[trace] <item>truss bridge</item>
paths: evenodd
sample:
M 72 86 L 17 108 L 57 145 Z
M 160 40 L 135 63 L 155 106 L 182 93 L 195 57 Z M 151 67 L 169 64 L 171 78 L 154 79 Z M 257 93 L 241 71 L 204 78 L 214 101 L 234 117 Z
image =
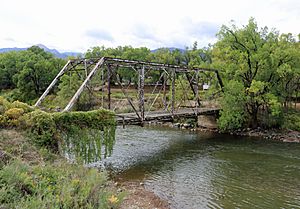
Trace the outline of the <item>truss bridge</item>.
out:
M 148 121 L 171 121 L 175 119 L 179 119 L 195 117 L 205 114 L 215 114 L 219 109 L 214 98 L 223 88 L 223 84 L 217 69 L 199 68 L 159 63 L 107 57 L 91 58 L 72 59 L 67 62 L 57 75 L 36 103 L 35 106 L 44 106 L 45 100 L 51 103 L 50 95 L 56 94 L 59 102 L 54 102 L 52 106 L 57 104 L 64 105 L 55 109 L 61 111 L 86 110 L 102 108 L 111 110 L 115 112 L 118 124 L 142 124 Z M 61 96 L 59 92 L 64 88 L 70 88 L 64 93 L 68 96 Z

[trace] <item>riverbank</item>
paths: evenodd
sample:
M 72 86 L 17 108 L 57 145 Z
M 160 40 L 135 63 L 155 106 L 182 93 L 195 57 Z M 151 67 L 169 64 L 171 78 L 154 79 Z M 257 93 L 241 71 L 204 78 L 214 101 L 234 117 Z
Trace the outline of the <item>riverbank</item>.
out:
M 43 184 L 51 183 L 51 184 L 57 181 L 55 175 L 61 173 L 66 173 L 65 168 L 74 171 L 71 175 L 70 170 L 65 178 L 70 178 L 70 187 L 75 186 L 79 190 L 82 185 L 86 180 L 89 175 L 89 170 L 92 170 L 91 175 L 100 178 L 101 182 L 88 182 L 94 184 L 95 188 L 101 188 L 101 191 L 104 195 L 106 206 L 115 206 L 112 208 L 131 209 L 151 209 L 155 208 L 160 209 L 168 209 L 169 205 L 167 201 L 161 199 L 152 192 L 145 189 L 143 184 L 138 182 L 127 182 L 117 183 L 117 182 L 106 178 L 105 173 L 101 172 L 94 173 L 94 169 L 89 169 L 79 165 L 71 165 L 59 155 L 52 153 L 45 149 L 40 149 L 30 143 L 30 139 L 26 138 L 23 132 L 13 129 L 2 129 L 0 132 L 0 174 L 7 173 L 12 163 L 18 171 L 21 163 L 26 167 L 26 171 L 16 175 L 18 177 L 26 175 L 26 181 L 30 181 L 34 179 L 32 185 L 39 183 L 35 176 L 31 176 L 31 172 L 38 170 L 40 174 L 46 169 L 49 174 L 52 182 L 46 182 L 42 179 Z M 29 187 L 28 182 L 22 182 L 21 179 L 19 183 L 26 192 L 24 191 L 19 194 L 17 187 L 16 190 L 16 194 L 12 194 L 7 200 L 1 198 L 0 208 L 10 205 L 17 206 L 17 202 L 13 203 L 15 198 L 20 198 L 26 203 L 26 196 L 34 199 L 30 193 L 33 188 Z M 2 183 L 6 181 L 5 179 L 1 179 Z M 52 189 L 52 191 L 56 190 L 54 185 Z M 18 181 L 16 180 L 10 179 L 9 181 Z M 53 204 L 48 202 L 48 206 L 50 203 L 53 207 Z M 36 200 L 35 204 L 39 204 Z M 9 203 L 8 200 L 13 202 Z
M 11 129 L 0 129 L 0 208 L 72 208 L 76 209 L 83 208 L 101 208 L 106 209 L 117 208 L 122 201 L 125 194 L 124 192 L 118 192 L 116 187 L 110 181 L 106 172 L 95 169 L 89 168 L 79 164 L 69 164 L 63 157 L 44 148 L 39 148 L 33 144 L 31 139 L 26 137 L 25 133 L 19 130 Z
M 240 130 L 233 132 L 229 133 L 232 134 L 242 136 L 260 137 L 265 139 L 272 140 L 280 141 L 285 142 L 293 142 L 300 143 L 300 132 L 298 131 L 289 130 L 279 129 L 269 129 L 269 130 L 258 128 L 256 129 L 248 129 Z
M 166 200 L 162 199 L 156 195 L 152 192 L 146 189 L 142 183 L 132 181 L 130 182 L 126 181 L 128 182 L 122 182 L 118 187 L 127 192 L 127 195 L 120 206 L 120 209 L 168 209 L 170 208 L 169 204 Z
M 257 127 L 259 128 L 253 129 L 249 128 L 236 130 L 236 131 L 229 132 L 226 134 L 241 136 L 260 137 L 268 140 L 272 140 L 286 142 L 291 142 L 300 143 L 300 132 L 298 131 L 291 130 L 287 129 L 264 129 Z M 156 123 L 151 123 L 147 124 L 150 126 L 152 125 L 165 126 L 169 127 L 174 128 L 196 132 L 205 132 L 222 133 L 219 129 L 218 131 L 216 124 L 213 127 L 211 124 L 208 126 L 201 125 L 203 126 L 194 128 L 192 124 L 184 123 L 175 123 L 167 122 L 163 123 L 160 122 Z

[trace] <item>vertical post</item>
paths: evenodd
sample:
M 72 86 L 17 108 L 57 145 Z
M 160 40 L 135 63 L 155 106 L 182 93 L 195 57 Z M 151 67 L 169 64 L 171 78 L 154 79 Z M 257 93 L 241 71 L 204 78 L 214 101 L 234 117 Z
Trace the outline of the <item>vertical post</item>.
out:
M 88 76 L 87 67 L 86 59 L 84 59 L 85 72 L 86 78 Z
M 108 93 L 107 92 L 108 96 L 108 108 L 110 111 L 111 107 L 111 84 L 110 86 L 111 82 L 111 70 L 109 65 L 107 65 L 107 83 L 108 81 L 107 85 L 107 89 Z
M 144 66 L 139 69 L 139 81 L 138 85 L 139 84 L 138 88 L 139 94 L 139 107 L 141 114 L 141 122 L 143 123 L 144 119 L 145 121 L 144 108 Z
M 171 111 L 173 119 L 174 119 L 174 115 L 175 103 L 175 84 L 176 74 L 175 69 L 173 69 L 172 74 L 172 88 L 171 86 L 172 90 L 171 103 Z
M 164 73 L 163 78 L 163 100 L 164 110 L 167 110 L 167 103 L 166 98 L 167 100 L 166 95 L 166 83 L 167 81 L 165 72 L 162 73 Z
M 104 68 L 102 68 L 101 71 L 101 85 L 102 83 L 101 88 L 101 96 L 102 108 L 104 108 L 104 88 L 105 84 L 104 75 Z
M 200 106 L 199 93 L 199 72 L 200 71 L 196 70 L 196 79 L 195 94 L 196 98 L 194 99 L 196 99 L 195 104 L 196 108 L 196 112 L 198 115 L 198 107 Z

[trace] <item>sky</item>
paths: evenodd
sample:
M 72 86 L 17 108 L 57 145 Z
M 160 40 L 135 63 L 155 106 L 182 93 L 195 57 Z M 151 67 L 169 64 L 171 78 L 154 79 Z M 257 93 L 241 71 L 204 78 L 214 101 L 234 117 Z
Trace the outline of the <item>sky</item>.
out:
M 254 17 L 260 27 L 276 28 L 281 33 L 291 33 L 295 36 L 300 33 L 300 0 L 195 0 L 80 0 L 2 0 L 0 11 L 0 48 L 15 47 L 26 47 L 38 44 L 43 44 L 50 48 L 54 48 L 62 52 L 69 51 L 84 52 L 88 49 L 95 46 L 115 47 L 129 45 L 136 47 L 144 46 L 153 49 L 164 47 L 172 47 L 183 48 L 191 45 L 197 40 L 199 47 L 204 47 L 217 41 L 216 34 L 222 25 L 229 25 L 233 19 L 239 28 L 247 24 L 250 17 Z

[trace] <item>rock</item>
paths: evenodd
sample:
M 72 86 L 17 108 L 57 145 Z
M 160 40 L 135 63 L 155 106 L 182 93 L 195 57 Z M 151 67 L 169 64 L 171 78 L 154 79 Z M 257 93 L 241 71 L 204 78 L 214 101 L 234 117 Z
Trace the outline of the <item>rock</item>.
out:
M 191 124 L 185 123 L 183 125 L 184 128 L 191 128 L 193 126 Z
M 180 123 L 177 123 L 173 124 L 173 127 L 180 127 L 181 124 Z

